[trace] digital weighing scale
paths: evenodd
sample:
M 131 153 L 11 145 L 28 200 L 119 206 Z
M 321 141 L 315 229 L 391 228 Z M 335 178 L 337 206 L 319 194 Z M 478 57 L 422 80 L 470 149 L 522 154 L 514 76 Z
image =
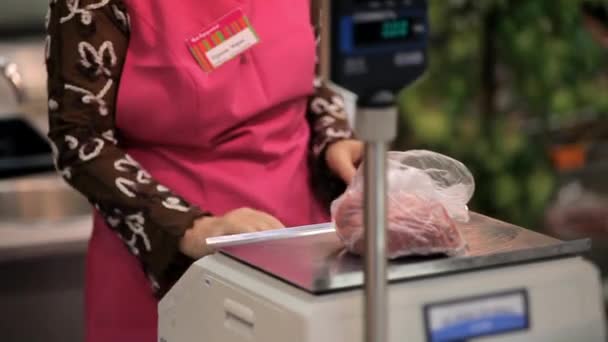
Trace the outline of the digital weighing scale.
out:
M 346 254 L 330 224 L 216 239 L 221 252 L 197 261 L 159 303 L 159 342 L 406 342 L 491 341 L 605 342 L 603 303 L 598 270 L 578 255 L 590 248 L 590 240 L 564 242 L 477 214 L 472 214 L 470 223 L 459 225 L 469 245 L 468 251 L 459 257 L 407 258 L 387 263 L 385 257 L 386 197 L 386 148 L 396 134 L 397 113 L 395 106 L 397 91 L 422 75 L 428 63 L 426 49 L 428 31 L 426 0 L 321 0 L 312 2 L 322 7 L 321 74 L 358 97 L 355 129 L 359 138 L 366 142 L 364 168 L 366 255 L 364 259 Z
M 595 267 L 577 255 L 590 247 L 590 240 L 561 241 L 477 214 L 472 214 L 470 222 L 459 226 L 469 244 L 467 254 L 457 257 L 406 258 L 389 263 L 388 311 L 389 323 L 388 338 L 389 342 L 498 341 L 603 342 L 605 338 L 603 306 L 598 272 Z M 219 254 L 198 260 L 161 302 L 159 308 L 160 342 L 243 342 L 247 341 L 270 342 L 363 342 L 363 273 L 362 260 L 345 252 L 339 240 L 329 225 L 316 227 L 318 234 L 308 229 L 302 236 L 257 241 L 223 248 Z

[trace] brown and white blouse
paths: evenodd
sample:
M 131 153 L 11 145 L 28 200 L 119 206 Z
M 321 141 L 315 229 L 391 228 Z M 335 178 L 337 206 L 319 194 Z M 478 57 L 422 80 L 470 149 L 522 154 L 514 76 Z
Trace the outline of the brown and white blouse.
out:
M 127 8 L 122 0 L 51 0 L 46 22 L 48 33 L 46 40 L 46 55 L 48 78 L 49 137 L 54 148 L 56 167 L 66 181 L 85 196 L 103 216 L 109 227 L 115 230 L 133 254 L 138 257 L 157 294 L 162 294 L 193 261 L 178 252 L 178 241 L 197 218 L 211 214 L 189 203 L 150 176 L 142 167 L 121 148 L 121 134 L 115 127 L 116 99 L 123 65 L 129 44 L 130 22 Z M 344 111 L 340 98 L 320 82 L 310 100 L 308 116 L 312 134 L 310 146 L 313 178 L 323 200 L 332 200 L 344 187 L 329 171 L 324 162 L 324 149 L 334 141 L 351 137 L 352 134 L 342 112 L 336 115 L 336 111 Z M 326 106 L 318 106 L 319 102 L 330 103 L 331 110 Z

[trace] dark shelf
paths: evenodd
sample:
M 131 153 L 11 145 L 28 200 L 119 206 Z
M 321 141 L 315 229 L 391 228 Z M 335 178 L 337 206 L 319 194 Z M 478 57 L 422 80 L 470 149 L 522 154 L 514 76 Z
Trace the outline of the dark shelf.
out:
M 0 178 L 6 178 L 22 176 L 45 172 L 53 171 L 54 167 L 51 148 L 45 137 L 33 127 L 30 123 L 23 119 L 19 118 L 10 118 L 6 119 L 0 119 Z

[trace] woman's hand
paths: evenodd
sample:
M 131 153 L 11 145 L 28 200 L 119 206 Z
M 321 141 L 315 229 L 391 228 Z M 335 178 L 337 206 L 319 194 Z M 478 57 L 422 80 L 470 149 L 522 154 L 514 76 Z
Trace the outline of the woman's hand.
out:
M 348 184 L 350 184 L 356 173 L 357 168 L 361 161 L 362 160 L 364 147 L 363 143 L 357 140 L 351 139 L 343 140 L 335 142 L 328 146 L 325 157 L 328 166 L 332 172 L 338 176 Z
M 241 208 L 229 212 L 220 217 L 204 217 L 195 221 L 194 226 L 186 232 L 180 241 L 180 251 L 184 254 L 194 259 L 198 259 L 206 255 L 214 253 L 213 249 L 206 245 L 206 239 L 210 237 L 229 235 L 284 228 L 284 225 L 276 218 L 266 213 L 247 208 Z

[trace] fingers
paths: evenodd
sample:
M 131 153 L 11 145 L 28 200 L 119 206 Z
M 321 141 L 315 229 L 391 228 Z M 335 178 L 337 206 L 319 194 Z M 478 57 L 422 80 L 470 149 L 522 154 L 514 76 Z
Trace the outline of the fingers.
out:
M 356 173 L 356 169 L 354 165 L 351 160 L 345 160 L 340 162 L 336 169 L 336 172 L 341 179 L 347 184 L 350 184 L 354 178 Z
M 277 219 L 273 216 L 266 213 L 254 210 L 250 210 L 244 218 L 247 221 L 242 223 L 247 226 L 248 226 L 250 230 L 255 231 L 259 231 L 277 229 L 284 228 L 284 225 Z
M 349 183 L 356 173 L 356 169 L 352 160 L 349 150 L 345 149 L 343 145 L 339 146 L 335 145 L 330 147 L 327 152 L 327 163 L 331 170 L 345 182 Z
M 207 217 L 196 220 L 193 227 L 185 232 L 184 236 L 180 239 L 179 246 L 181 252 L 189 256 L 196 259 L 214 252 L 213 248 L 207 246 L 205 241 L 208 237 L 238 234 L 284 228 L 283 223 L 271 215 L 263 212 L 247 208 L 242 208 L 230 212 L 221 217 Z
M 350 140 L 349 143 L 349 148 L 352 162 L 355 167 L 358 167 L 362 161 L 364 152 L 364 146 L 363 142 L 354 140 Z
M 274 229 L 284 228 L 284 224 L 271 215 L 263 212 L 247 208 L 241 208 L 228 213 L 225 217 L 229 223 L 230 227 L 230 231 L 234 234 L 251 232 Z
M 361 142 L 354 140 L 346 140 L 342 141 L 339 141 L 333 144 L 327 149 L 326 160 L 329 167 L 333 172 L 348 184 L 351 183 L 357 171 L 357 167 L 361 161 L 363 153 L 363 145 Z
M 285 227 L 282 222 L 281 222 L 276 218 L 271 215 L 262 212 L 258 212 L 259 216 L 259 218 L 262 224 L 261 229 L 262 230 L 276 229 L 285 228 Z

